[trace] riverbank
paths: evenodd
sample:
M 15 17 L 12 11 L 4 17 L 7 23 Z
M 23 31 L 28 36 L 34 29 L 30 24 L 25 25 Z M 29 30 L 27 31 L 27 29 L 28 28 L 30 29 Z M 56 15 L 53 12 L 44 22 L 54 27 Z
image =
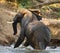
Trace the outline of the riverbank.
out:
M 8 45 L 8 46 L 14 43 L 15 41 L 18 37 L 18 36 L 19 32 L 16 37 L 15 35 L 14 37 L 13 33 L 12 24 L 7 23 L 7 22 L 11 22 L 16 13 L 16 12 L 11 11 L 3 8 L 0 8 L 0 16 L 1 14 L 0 19 L 0 44 L 5 46 Z M 51 41 L 53 46 L 54 45 L 60 46 L 60 20 L 52 19 L 45 19 L 41 20 L 50 28 L 52 34 L 51 38 L 53 39 Z

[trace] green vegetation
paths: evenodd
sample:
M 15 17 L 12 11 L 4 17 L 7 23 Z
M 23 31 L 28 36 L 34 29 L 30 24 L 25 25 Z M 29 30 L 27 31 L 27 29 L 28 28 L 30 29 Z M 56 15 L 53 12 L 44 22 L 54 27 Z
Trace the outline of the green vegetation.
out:
M 56 19 L 60 19 L 60 10 L 59 6 L 60 6 L 59 4 L 52 4 L 54 5 L 50 5 L 44 6 L 41 8 L 40 9 L 42 13 L 43 17 Z M 17 0 L 18 2 L 19 9 L 20 8 L 29 8 L 33 6 L 33 2 L 32 4 L 31 0 Z M 38 1 L 39 1 L 40 0 L 38 0 Z
M 59 20 L 60 18 L 60 8 L 58 3 L 58 6 L 52 6 L 54 5 L 49 6 L 57 15 Z
M 58 5 L 56 4 L 52 5 L 50 5 L 44 6 L 40 9 L 44 18 L 49 18 L 56 19 L 60 19 L 60 8 L 58 3 Z
M 16 11 L 21 8 L 25 8 L 30 9 L 28 8 L 32 8 L 36 9 L 34 8 L 40 9 L 41 12 L 40 12 L 44 18 L 49 18 L 56 19 L 60 19 L 60 4 L 56 4 L 46 5 L 42 6 L 41 8 L 36 6 L 37 7 L 32 7 L 35 6 L 37 4 L 36 1 L 41 2 L 39 3 L 46 1 L 44 0 L 7 0 L 9 3 L 5 4 L 6 5 L 6 9 L 7 8 L 13 9 L 13 11 Z M 2 1 L 3 1 L 4 0 L 2 0 Z M 11 2 L 12 3 L 10 3 L 10 2 Z M 15 3 L 14 4 L 14 2 L 15 2 Z
M 18 6 L 22 8 L 27 8 L 31 6 L 31 1 L 29 0 L 17 0 Z

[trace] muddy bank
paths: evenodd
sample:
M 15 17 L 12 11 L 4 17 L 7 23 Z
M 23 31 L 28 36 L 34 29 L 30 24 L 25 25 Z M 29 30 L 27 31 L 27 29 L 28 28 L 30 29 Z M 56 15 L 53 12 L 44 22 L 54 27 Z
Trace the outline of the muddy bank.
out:
M 13 16 L 9 14 L 0 8 L 0 44 L 3 45 L 8 45 L 12 44 L 15 40 L 15 36 L 13 36 L 12 24 L 8 24 L 7 22 L 12 20 Z

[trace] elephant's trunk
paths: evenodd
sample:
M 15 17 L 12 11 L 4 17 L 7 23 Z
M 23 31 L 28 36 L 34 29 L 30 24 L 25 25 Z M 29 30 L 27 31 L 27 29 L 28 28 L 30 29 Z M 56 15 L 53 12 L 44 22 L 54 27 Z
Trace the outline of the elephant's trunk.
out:
M 14 33 L 12 34 L 15 35 L 16 35 L 17 31 L 17 22 L 13 22 L 12 24 Z

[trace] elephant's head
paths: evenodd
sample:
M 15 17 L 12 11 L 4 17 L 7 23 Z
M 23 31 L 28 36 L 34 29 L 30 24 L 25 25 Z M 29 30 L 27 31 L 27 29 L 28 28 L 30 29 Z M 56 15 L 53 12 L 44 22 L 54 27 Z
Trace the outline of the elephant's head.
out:
M 21 23 L 22 19 L 24 15 L 20 13 L 17 13 L 13 19 L 13 23 L 12 24 L 14 33 L 12 34 L 16 35 L 17 31 L 17 23 Z

